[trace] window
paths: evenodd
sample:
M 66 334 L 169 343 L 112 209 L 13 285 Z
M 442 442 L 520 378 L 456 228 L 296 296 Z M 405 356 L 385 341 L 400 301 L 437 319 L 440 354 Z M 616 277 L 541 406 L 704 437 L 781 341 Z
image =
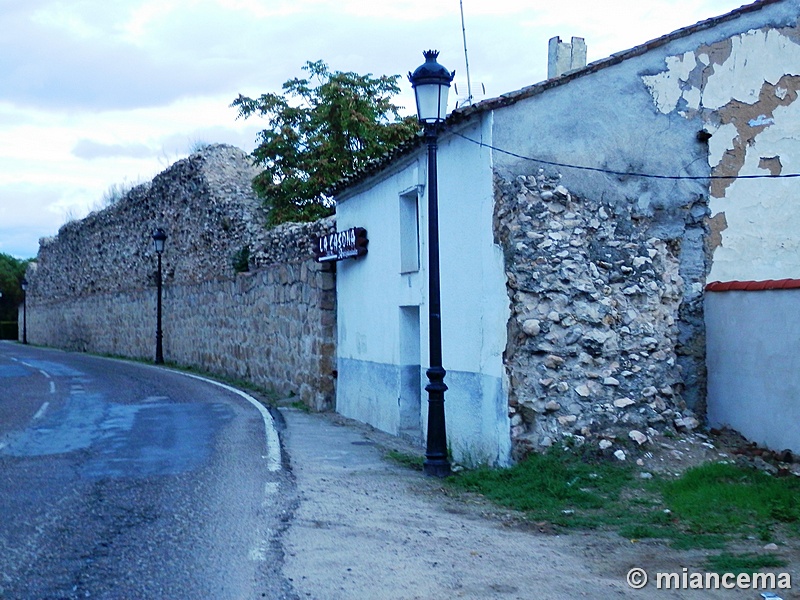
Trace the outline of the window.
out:
M 399 217 L 400 215 L 400 273 L 406 273 L 418 272 L 420 267 L 419 256 L 419 198 L 416 188 L 413 192 L 400 195 Z

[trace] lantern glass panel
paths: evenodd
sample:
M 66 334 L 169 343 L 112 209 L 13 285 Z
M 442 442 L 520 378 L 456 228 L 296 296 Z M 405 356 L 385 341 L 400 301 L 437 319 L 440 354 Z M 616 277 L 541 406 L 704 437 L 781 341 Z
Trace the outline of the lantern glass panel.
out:
M 444 120 L 446 116 L 448 90 L 448 86 L 435 84 L 429 84 L 425 85 L 418 85 L 415 90 L 418 114 L 419 120 L 424 123 L 433 123 Z

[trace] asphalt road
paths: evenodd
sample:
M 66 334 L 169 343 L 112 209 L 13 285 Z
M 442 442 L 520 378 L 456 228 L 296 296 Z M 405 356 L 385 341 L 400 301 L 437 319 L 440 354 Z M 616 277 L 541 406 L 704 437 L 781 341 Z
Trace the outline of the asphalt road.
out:
M 280 537 L 290 514 L 290 481 L 281 464 L 280 447 L 270 414 L 239 392 L 163 368 L 0 342 L 0 600 L 108 599 L 279 599 L 292 597 L 291 588 L 281 575 Z

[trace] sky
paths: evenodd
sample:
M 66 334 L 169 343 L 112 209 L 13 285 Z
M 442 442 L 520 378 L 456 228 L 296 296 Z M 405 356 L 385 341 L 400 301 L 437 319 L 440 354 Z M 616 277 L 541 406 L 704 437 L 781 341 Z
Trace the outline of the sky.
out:
M 710 17 L 725 14 L 746 2 L 737 0 L 429 0 L 0 0 L 0 252 L 20 258 L 36 257 L 40 237 L 56 235 L 60 226 L 101 207 L 104 194 L 113 188 L 148 181 L 203 143 L 228 143 L 252 152 L 257 132 L 266 125 L 257 118 L 240 121 L 230 104 L 240 93 L 249 96 L 281 91 L 282 82 L 303 75 L 302 66 L 308 61 L 323 60 L 334 70 L 403 76 L 398 101 L 412 115 L 415 102 L 405 75 L 424 62 L 422 50 L 439 49 L 439 63 L 456 72 L 457 93 L 451 93 L 451 104 L 467 92 L 461 5 L 463 9 L 471 83 L 476 99 L 491 98 L 546 79 L 548 41 L 552 36 L 586 38 L 589 63 Z

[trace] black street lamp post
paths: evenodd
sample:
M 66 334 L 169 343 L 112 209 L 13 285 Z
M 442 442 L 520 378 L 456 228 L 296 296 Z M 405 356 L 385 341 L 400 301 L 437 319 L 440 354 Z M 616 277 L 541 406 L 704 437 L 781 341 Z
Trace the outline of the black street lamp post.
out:
M 444 393 L 448 389 L 444 381 L 446 372 L 442 365 L 442 346 L 439 251 L 437 160 L 437 140 L 439 128 L 447 113 L 447 97 L 454 75 L 437 62 L 438 52 L 431 50 L 424 52 L 426 62 L 408 76 L 415 93 L 416 103 L 419 120 L 423 126 L 428 149 L 428 250 L 430 366 L 426 373 L 430 383 L 425 388 L 428 393 L 428 413 L 426 459 L 424 463 L 424 471 L 428 476 L 447 477 L 451 471 L 448 457 L 444 403 Z
M 22 344 L 28 344 L 27 335 L 27 294 L 28 282 L 26 278 L 23 278 L 20 283 L 23 294 L 23 329 Z
M 163 229 L 156 227 L 152 235 L 155 250 L 158 259 L 157 280 L 157 318 L 156 341 L 156 349 L 155 364 L 164 364 L 162 339 L 163 341 L 162 323 L 162 256 L 167 236 Z

